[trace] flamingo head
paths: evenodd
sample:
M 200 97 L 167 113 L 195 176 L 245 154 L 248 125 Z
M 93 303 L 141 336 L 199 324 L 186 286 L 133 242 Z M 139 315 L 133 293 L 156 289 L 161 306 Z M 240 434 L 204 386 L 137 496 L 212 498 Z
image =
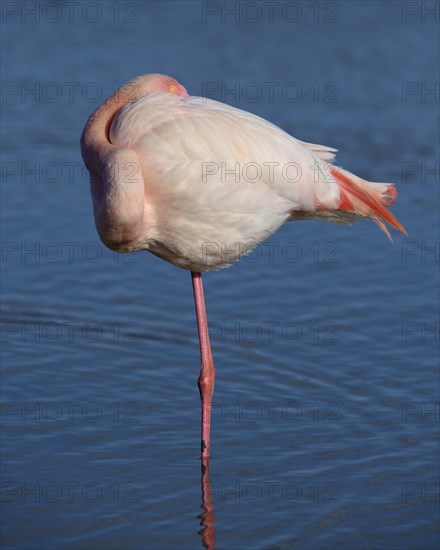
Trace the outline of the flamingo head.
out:
M 123 91 L 133 98 L 138 98 L 142 96 L 157 92 L 170 93 L 183 98 L 189 97 L 187 90 L 178 82 L 174 78 L 160 74 L 148 74 L 136 78 L 130 81 L 122 87 L 121 91 Z
M 180 97 L 189 97 L 188 93 L 184 86 L 183 86 L 173 78 L 163 75 L 155 75 L 157 78 L 157 83 L 159 86 L 161 91 L 174 94 Z

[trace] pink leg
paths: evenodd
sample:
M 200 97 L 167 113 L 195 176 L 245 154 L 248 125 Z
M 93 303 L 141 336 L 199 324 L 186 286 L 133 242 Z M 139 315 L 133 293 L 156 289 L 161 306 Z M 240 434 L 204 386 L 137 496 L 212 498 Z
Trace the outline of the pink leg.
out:
M 195 272 L 191 272 L 198 328 L 201 357 L 201 369 L 198 381 L 199 388 L 202 404 L 202 434 L 201 445 L 202 459 L 208 459 L 210 456 L 210 425 L 211 415 L 212 397 L 214 389 L 215 375 L 215 370 L 212 355 L 209 337 L 201 273 Z

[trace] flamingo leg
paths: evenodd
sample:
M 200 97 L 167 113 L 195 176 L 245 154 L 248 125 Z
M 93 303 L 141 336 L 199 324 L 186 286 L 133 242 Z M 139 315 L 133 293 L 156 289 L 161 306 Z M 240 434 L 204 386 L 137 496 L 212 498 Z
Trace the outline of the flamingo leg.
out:
M 202 406 L 201 446 L 202 460 L 210 459 L 210 425 L 211 417 L 212 397 L 214 389 L 215 375 L 215 369 L 211 349 L 208 328 L 201 273 L 197 272 L 191 272 L 196 312 L 201 356 L 201 370 L 198 380 L 198 384 Z

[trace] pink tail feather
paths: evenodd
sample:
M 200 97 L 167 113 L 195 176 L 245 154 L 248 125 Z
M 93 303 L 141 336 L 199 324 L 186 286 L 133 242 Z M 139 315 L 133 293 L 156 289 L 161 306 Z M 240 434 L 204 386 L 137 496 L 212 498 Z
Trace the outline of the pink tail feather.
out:
M 386 185 L 377 185 L 365 181 L 345 171 L 341 170 L 336 167 L 330 166 L 329 168 L 332 174 L 336 179 L 339 186 L 341 200 L 338 209 L 342 211 L 353 213 L 358 216 L 371 218 L 386 234 L 390 240 L 392 240 L 388 230 L 384 222 L 407 235 L 405 228 L 387 208 L 390 205 L 397 199 L 397 191 L 394 185 L 390 184 Z

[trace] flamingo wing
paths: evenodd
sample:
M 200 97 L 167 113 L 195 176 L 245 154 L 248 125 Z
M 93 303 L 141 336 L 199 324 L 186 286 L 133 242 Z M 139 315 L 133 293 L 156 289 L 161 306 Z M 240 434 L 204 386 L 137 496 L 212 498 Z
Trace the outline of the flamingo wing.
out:
M 204 185 L 212 180 L 213 185 L 227 188 L 231 183 L 242 187 L 247 185 L 250 192 L 263 192 L 263 185 L 284 200 L 289 211 L 296 210 L 306 211 L 314 210 L 317 200 L 330 208 L 336 208 L 339 198 L 339 189 L 326 166 L 326 162 L 333 159 L 335 149 L 299 141 L 273 124 L 255 115 L 216 101 L 195 97 L 182 99 L 169 94 L 156 93 L 144 97 L 124 107 L 112 123 L 110 134 L 111 142 L 121 147 L 134 148 L 150 169 L 163 175 L 164 171 L 174 170 L 180 166 L 187 172 L 178 179 L 182 182 Z M 168 182 L 161 180 L 161 186 L 169 184 L 174 191 L 177 183 L 173 177 Z
M 179 266 L 198 271 L 227 266 L 272 234 L 287 220 L 312 218 L 348 223 L 356 216 L 373 217 L 379 212 L 379 226 L 383 229 L 382 218 L 392 224 L 394 218 L 382 204 L 390 205 L 388 184 L 376 186 L 346 172 L 342 174 L 331 165 L 336 150 L 329 147 L 299 141 L 273 124 L 255 115 L 213 100 L 197 97 L 182 98 L 160 92 L 147 95 L 125 105 L 115 116 L 110 129 L 110 142 L 122 150 L 130 150 L 136 153 L 144 182 L 145 200 L 151 210 L 148 223 L 143 234 L 144 248 Z M 348 173 L 353 178 L 354 194 L 346 182 Z M 206 254 L 208 247 L 211 253 L 209 259 Z

